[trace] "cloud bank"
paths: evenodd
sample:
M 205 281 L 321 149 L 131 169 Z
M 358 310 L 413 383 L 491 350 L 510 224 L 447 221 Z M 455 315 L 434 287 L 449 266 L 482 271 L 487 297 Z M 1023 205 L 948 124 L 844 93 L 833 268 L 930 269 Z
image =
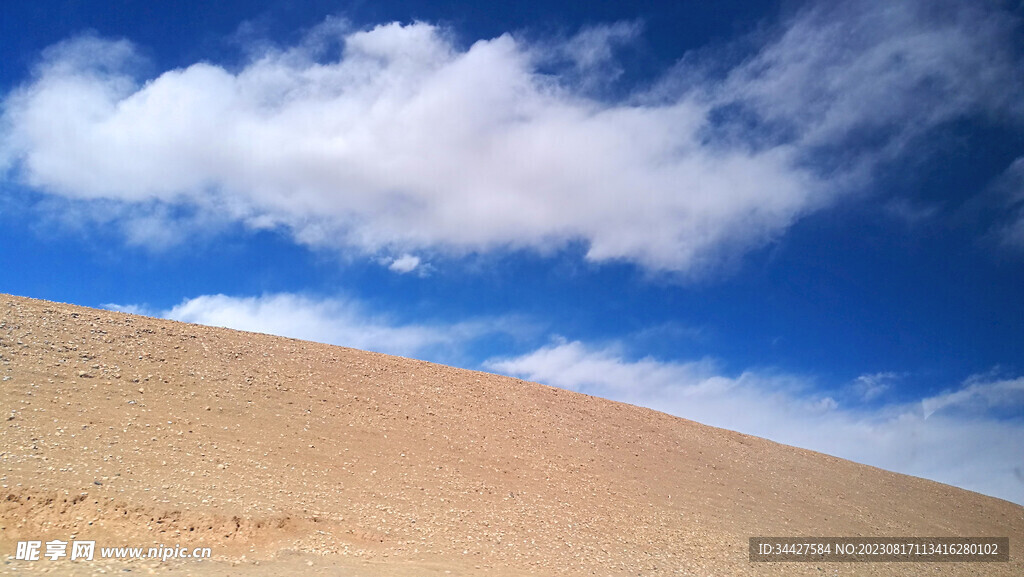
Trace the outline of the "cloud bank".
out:
M 22 184 L 80 207 L 100 202 L 127 209 L 119 219 L 130 241 L 168 244 L 167 230 L 186 238 L 189 226 L 164 226 L 162 221 L 197 219 L 207 226 L 214 219 L 288 231 L 297 243 L 394 258 L 399 272 L 412 264 L 401 256 L 425 251 L 453 255 L 509 249 L 548 252 L 579 243 L 591 261 L 625 260 L 653 270 L 700 273 L 777 238 L 796 220 L 860 186 L 876 164 L 896 156 L 944 123 L 978 114 L 1018 116 L 1021 108 L 1012 53 L 1012 19 L 981 2 L 863 2 L 811 6 L 763 36 L 749 57 L 738 63 L 685 58 L 653 87 L 610 102 L 593 96 L 619 71 L 613 52 L 640 32 L 634 24 L 592 27 L 564 41 L 528 43 L 508 34 L 462 47 L 447 30 L 423 22 L 356 29 L 333 18 L 311 31 L 298 46 L 265 50 L 236 70 L 205 61 L 142 79 L 139 51 L 128 41 L 80 37 L 47 49 L 29 80 L 5 97 L 0 125 L 0 167 Z
M 462 346 L 477 338 L 490 334 L 515 332 L 515 326 L 507 319 L 492 319 L 445 324 L 403 323 L 387 316 L 371 313 L 358 301 L 335 298 L 317 298 L 288 293 L 277 293 L 253 297 L 237 297 L 222 295 L 204 295 L 188 299 L 168 310 L 152 311 L 137 305 L 106 304 L 105 308 L 135 314 L 143 314 L 186 322 L 282 336 L 396 355 L 441 358 L 458 355 Z
M 486 364 L 492 370 L 552 385 L 648 407 L 707 424 L 751 434 L 894 471 L 939 481 L 1024 504 L 1024 461 L 1020 449 L 1024 443 L 1024 378 L 1004 379 L 988 376 L 972 377 L 959 389 L 911 403 L 869 408 L 857 401 L 859 396 L 875 398 L 883 394 L 877 387 L 890 385 L 899 376 L 889 373 L 862 376 L 850 386 L 850 399 L 821 395 L 809 378 L 752 370 L 728 377 L 712 361 L 668 362 L 647 358 L 631 361 L 621 349 L 593 347 L 580 342 L 560 341 L 518 357 L 492 360 Z

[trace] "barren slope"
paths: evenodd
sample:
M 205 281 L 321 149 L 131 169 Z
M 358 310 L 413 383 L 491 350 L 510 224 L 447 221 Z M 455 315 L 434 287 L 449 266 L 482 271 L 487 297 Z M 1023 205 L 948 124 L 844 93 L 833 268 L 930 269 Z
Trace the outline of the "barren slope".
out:
M 414 575 L 886 575 L 1024 575 L 1024 508 L 1008 502 L 719 429 L 649 410 L 509 378 L 332 346 L 0 295 L 0 557 L 0 573 L 35 571 L 87 574 L 101 567 L 205 575 L 233 574 Z M 755 535 L 826 536 L 1010 536 L 1010 563 L 761 564 L 747 561 L 747 538 Z M 73 536 L 106 544 L 211 546 L 215 560 L 103 562 L 13 560 L 16 540 L 67 540 Z

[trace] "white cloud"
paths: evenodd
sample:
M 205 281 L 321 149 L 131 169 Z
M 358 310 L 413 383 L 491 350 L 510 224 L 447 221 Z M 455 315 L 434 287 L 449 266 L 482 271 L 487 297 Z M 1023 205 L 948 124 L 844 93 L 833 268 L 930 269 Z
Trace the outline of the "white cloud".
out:
M 115 303 L 108 303 L 100 305 L 104 309 L 135 315 L 154 316 L 160 316 L 158 315 L 153 315 L 149 309 L 149 308 L 144 305 L 134 304 L 129 304 L 123 305 Z
M 607 103 L 587 96 L 589 83 L 609 74 L 613 46 L 633 39 L 639 29 L 630 23 L 590 28 L 559 46 L 530 45 L 507 34 L 460 48 L 439 28 L 423 23 L 353 30 L 331 19 L 294 48 L 263 51 L 237 71 L 202 62 L 140 82 L 135 75 L 138 57 L 130 43 L 79 37 L 46 51 L 32 78 L 4 100 L 0 160 L 18 180 L 40 191 L 72 199 L 111 201 L 132 206 L 169 205 L 258 228 L 282 227 L 299 243 L 394 255 L 426 250 L 455 254 L 502 249 L 550 250 L 583 241 L 589 260 L 627 260 L 655 270 L 698 272 L 772 240 L 805 214 L 830 204 L 854 175 L 869 173 L 873 162 L 941 123 L 978 111 L 1001 110 L 1018 102 L 1004 19 L 969 2 L 931 11 L 929 3 L 854 2 L 843 8 L 804 10 L 746 62 L 721 77 L 701 76 L 682 64 L 654 92 Z M 167 233 L 184 236 L 191 227 L 160 227 L 179 213 L 148 210 L 150 222 L 124 226 L 134 242 L 168 243 Z M 542 72 L 554 50 L 578 64 L 563 76 Z M 843 157 L 822 170 L 814 162 L 835 143 L 843 147 Z M 344 45 L 339 59 L 324 59 L 331 43 Z
M 144 306 L 109 304 L 103 306 L 112 310 L 160 317 L 193 323 L 282 336 L 397 355 L 442 358 L 459 355 L 461 348 L 475 339 L 494 333 L 513 333 L 518 330 L 514 319 L 490 319 L 449 324 L 429 324 L 401 323 L 387 316 L 370 313 L 359 301 L 336 298 L 316 298 L 288 293 L 277 293 L 253 297 L 235 297 L 223 295 L 204 295 L 189 299 L 166 311 L 153 311 Z
M 1024 504 L 1024 461 L 1020 449 L 1024 444 L 1024 379 L 993 381 L 983 377 L 970 378 L 962 389 L 915 403 L 870 409 L 859 406 L 842 406 L 834 399 L 815 391 L 814 383 L 804 377 L 754 370 L 727 377 L 710 359 L 693 362 L 665 362 L 649 358 L 630 360 L 617 348 L 594 348 L 579 342 L 559 342 L 512 359 L 494 359 L 486 364 L 490 369 L 556 386 L 644 406 L 714 426 L 726 428 L 896 471 L 940 481 Z M 885 373 L 865 376 L 872 386 L 897 376 Z
M 393 260 L 388 266 L 389 270 L 401 274 L 409 273 L 417 269 L 420 265 L 420 258 L 409 254 L 405 254 L 400 257 Z

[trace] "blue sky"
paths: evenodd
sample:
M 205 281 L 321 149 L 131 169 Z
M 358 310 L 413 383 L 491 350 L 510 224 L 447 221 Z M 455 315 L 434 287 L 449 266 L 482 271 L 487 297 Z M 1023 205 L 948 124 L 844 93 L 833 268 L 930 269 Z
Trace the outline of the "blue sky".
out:
M 9 2 L 0 9 L 0 292 L 336 343 L 512 375 L 631 403 L 1024 503 L 1024 8 L 1009 2 L 633 2 L 501 3 L 423 2 L 122 2 Z

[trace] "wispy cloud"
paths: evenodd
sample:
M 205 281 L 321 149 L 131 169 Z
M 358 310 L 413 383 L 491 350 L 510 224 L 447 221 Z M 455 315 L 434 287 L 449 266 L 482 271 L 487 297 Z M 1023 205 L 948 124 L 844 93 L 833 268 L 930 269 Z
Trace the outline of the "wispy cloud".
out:
M 1024 250 L 1024 157 L 1020 157 L 1012 163 L 993 185 L 993 190 L 998 196 L 1004 212 L 1007 216 L 1003 224 L 996 232 L 1004 245 L 1017 249 Z
M 151 208 L 135 223 L 130 213 L 118 219 L 133 242 L 170 243 L 167 232 L 190 230 L 158 223 L 209 215 L 255 228 L 281 227 L 299 243 L 397 256 L 426 250 L 454 254 L 502 249 L 552 250 L 582 241 L 591 261 L 625 260 L 656 270 L 698 273 L 774 239 L 799 218 L 832 202 L 856 181 L 869 178 L 875 162 L 897 155 L 939 125 L 974 113 L 1020 115 L 1021 97 L 1011 48 L 1013 19 L 982 2 L 856 2 L 813 5 L 768 34 L 749 59 L 718 74 L 685 60 L 651 91 L 608 102 L 591 96 L 614 68 L 613 48 L 634 38 L 640 29 L 631 23 L 589 28 L 565 41 L 530 43 L 507 34 L 461 48 L 446 30 L 424 23 L 356 29 L 332 18 L 292 48 L 260 48 L 250 62 L 233 71 L 205 62 L 140 80 L 138 51 L 129 43 L 83 36 L 48 49 L 28 81 L 6 97 L 3 106 L 0 164 L 26 186 L 65 198 Z M 570 59 L 574 64 L 551 73 L 551 58 Z M 152 206 L 190 207 L 188 211 L 153 211 Z M 327 58 L 338 45 L 342 56 Z
M 925 418 L 931 417 L 937 412 L 941 412 L 974 416 L 997 412 L 1024 419 L 1024 377 L 1005 380 L 992 380 L 984 376 L 976 376 L 967 380 L 962 388 L 924 399 L 921 402 Z
M 1024 504 L 1024 460 L 1019 449 L 1024 445 L 1024 378 L 996 381 L 984 376 L 974 377 L 955 391 L 909 404 L 889 404 L 874 408 L 859 404 L 842 405 L 833 397 L 822 393 L 810 377 L 754 369 L 730 376 L 708 359 L 691 362 L 668 362 L 649 358 L 631 359 L 618 347 L 592 347 L 580 342 L 559 341 L 518 357 L 488 361 L 490 369 L 540 382 L 644 406 L 707 424 L 752 434 L 895 471 L 941 481 Z M 890 386 L 899 376 L 884 373 L 862 377 L 864 398 L 871 397 L 880 386 Z
M 492 318 L 456 323 L 405 323 L 385 315 L 373 313 L 357 300 L 338 298 L 317 298 L 288 293 L 276 293 L 253 297 L 237 297 L 222 295 L 204 295 L 188 299 L 168 310 L 152 310 L 144 306 L 109 304 L 103 306 L 109 309 L 194 323 L 283 336 L 391 354 L 441 360 L 460 356 L 464 347 L 476 339 L 499 333 L 513 334 L 520 328 L 513 319 Z
M 849 387 L 855 398 L 865 402 L 869 402 L 877 399 L 892 389 L 894 384 L 899 380 L 900 375 L 893 372 L 879 372 L 881 373 L 866 374 L 858 376 Z
M 1011 14 L 994 11 L 991 4 L 942 0 L 938 2 L 881 2 L 856 0 L 851 2 L 812 4 L 789 22 L 776 40 L 767 44 L 756 56 L 732 70 L 721 88 L 737 95 L 736 101 L 752 108 L 758 117 L 781 133 L 792 135 L 804 151 L 844 149 L 839 159 L 875 161 L 878 155 L 893 155 L 938 125 L 972 112 L 999 113 L 1018 118 L 1024 110 L 1018 99 L 1022 81 L 994 76 L 1017 66 L 1012 46 L 1014 29 L 1020 24 Z

